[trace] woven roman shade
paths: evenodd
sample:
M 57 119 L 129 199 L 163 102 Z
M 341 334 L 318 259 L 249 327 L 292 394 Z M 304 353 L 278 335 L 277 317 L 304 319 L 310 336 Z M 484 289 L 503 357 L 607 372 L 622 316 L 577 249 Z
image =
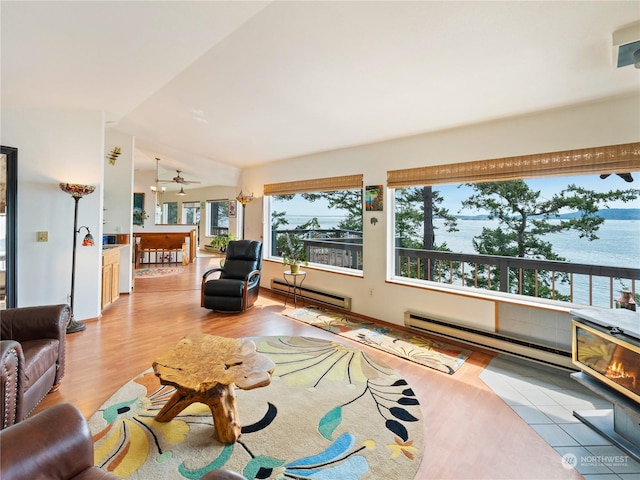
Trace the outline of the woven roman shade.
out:
M 269 184 L 264 184 L 264 195 L 280 195 L 300 193 L 313 192 L 334 191 L 338 190 L 363 189 L 363 174 L 353 175 L 298 181 Z
M 591 174 L 627 173 L 640 170 L 640 142 L 626 144 L 606 146 L 502 158 L 388 171 L 387 184 L 389 188 L 398 188 L 414 186 L 463 183 L 470 182 L 476 183 L 485 182 L 514 180 L 523 178 Z

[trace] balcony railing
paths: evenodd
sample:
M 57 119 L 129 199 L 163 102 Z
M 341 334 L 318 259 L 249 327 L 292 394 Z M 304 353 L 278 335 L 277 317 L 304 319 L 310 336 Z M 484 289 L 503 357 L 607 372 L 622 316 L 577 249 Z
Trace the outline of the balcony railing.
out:
M 282 256 L 277 247 L 277 237 L 287 234 L 295 235 L 300 238 L 306 248 L 308 261 L 317 264 L 362 270 L 363 261 L 362 254 L 362 232 L 336 229 L 329 229 L 325 230 L 280 230 L 272 231 L 272 256 Z
M 640 279 L 640 269 L 627 267 L 616 267 L 522 258 L 401 248 L 396 248 L 395 275 L 463 286 L 482 287 L 491 290 L 541 297 L 544 285 L 541 280 L 543 275 L 548 281 L 545 298 L 561 299 L 583 304 L 614 307 L 618 291 L 624 286 L 636 294 L 636 281 Z M 529 278 L 529 290 L 524 292 Z
M 640 280 L 640 268 L 616 267 L 534 259 L 403 248 L 395 248 L 395 275 L 407 278 L 425 280 L 453 285 L 478 288 L 556 300 L 562 300 L 585 305 L 613 308 L 621 288 L 630 289 L 635 297 L 636 291 L 636 281 Z M 361 232 L 332 229 L 328 230 L 280 230 L 272 232 L 272 255 L 281 256 L 277 249 L 277 236 L 288 233 L 298 235 L 307 249 L 307 257 L 311 263 L 362 270 L 363 265 Z

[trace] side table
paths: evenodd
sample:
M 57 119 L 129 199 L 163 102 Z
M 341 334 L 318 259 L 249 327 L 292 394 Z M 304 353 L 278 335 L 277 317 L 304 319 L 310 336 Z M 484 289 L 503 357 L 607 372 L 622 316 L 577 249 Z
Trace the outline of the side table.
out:
M 300 270 L 296 273 L 291 272 L 291 270 L 283 271 L 283 275 L 288 287 L 288 291 L 285 300 L 285 306 L 290 295 L 293 294 L 294 307 L 297 307 L 297 296 L 301 294 L 301 287 L 306 277 L 306 271 Z

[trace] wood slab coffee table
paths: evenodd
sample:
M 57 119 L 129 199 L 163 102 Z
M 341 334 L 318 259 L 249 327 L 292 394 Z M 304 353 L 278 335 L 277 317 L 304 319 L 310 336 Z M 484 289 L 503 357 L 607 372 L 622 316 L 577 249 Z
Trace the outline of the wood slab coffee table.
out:
M 269 358 L 257 352 L 255 343 L 250 340 L 221 337 L 203 334 L 194 334 L 184 338 L 176 346 L 165 352 L 153 363 L 153 369 L 161 384 L 174 386 L 177 390 L 155 417 L 160 423 L 170 421 L 193 402 L 200 402 L 208 405 L 212 413 L 216 440 L 226 444 L 235 443 L 242 433 L 236 403 L 235 386 L 247 390 L 269 385 L 275 365 Z

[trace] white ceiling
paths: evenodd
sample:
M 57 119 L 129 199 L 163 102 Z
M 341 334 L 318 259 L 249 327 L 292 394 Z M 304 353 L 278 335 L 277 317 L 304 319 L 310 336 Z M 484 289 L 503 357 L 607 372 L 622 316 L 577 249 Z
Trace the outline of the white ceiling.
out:
M 155 170 L 155 157 L 160 157 L 167 173 L 180 169 L 184 178 L 201 180 L 204 185 L 230 182 L 238 168 L 292 157 L 567 106 L 640 91 L 640 71 L 632 66 L 616 69 L 612 63 L 612 32 L 640 20 L 640 1 L 418 1 L 271 1 L 112 1 L 1 1 L 1 104 L 104 110 L 112 128 L 137 136 L 136 169 Z

